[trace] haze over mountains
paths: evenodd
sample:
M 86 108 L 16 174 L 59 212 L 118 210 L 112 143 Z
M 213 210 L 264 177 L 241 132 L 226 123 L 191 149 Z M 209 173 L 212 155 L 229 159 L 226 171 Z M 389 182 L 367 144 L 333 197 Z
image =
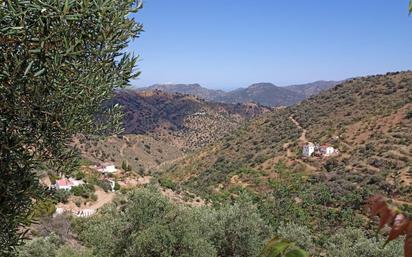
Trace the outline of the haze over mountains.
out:
M 170 93 L 177 93 L 193 95 L 204 99 L 210 101 L 226 103 L 241 103 L 254 102 L 268 106 L 290 106 L 322 91 L 333 87 L 340 83 L 340 81 L 317 81 L 311 83 L 281 87 L 275 85 L 267 82 L 257 83 L 253 84 L 246 88 L 241 88 L 226 92 L 222 90 L 216 90 L 205 88 L 198 84 L 155 84 L 151 86 L 143 88 L 138 88 L 137 91 L 150 91 L 159 90 Z

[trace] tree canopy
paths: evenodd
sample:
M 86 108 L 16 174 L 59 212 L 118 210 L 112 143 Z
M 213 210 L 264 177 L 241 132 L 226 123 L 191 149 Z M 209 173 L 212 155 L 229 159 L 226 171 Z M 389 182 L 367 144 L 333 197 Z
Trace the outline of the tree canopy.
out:
M 130 14 L 138 11 L 142 6 L 141 2 L 134 0 L 121 0 L 117 1 L 91 0 L 35 0 L 31 1 L 3 1 L 0 5 L 0 172 L 0 246 L 0 252 L 10 252 L 22 237 L 22 226 L 29 224 L 32 204 L 43 195 L 35 172 L 49 167 L 59 171 L 68 170 L 75 162 L 75 151 L 67 145 L 76 133 L 94 133 L 112 131 L 119 131 L 121 116 L 118 107 L 103 109 L 102 103 L 111 97 L 115 90 L 127 86 L 130 80 L 138 76 L 139 72 L 134 69 L 137 58 L 124 50 L 130 39 L 138 37 L 143 28 Z

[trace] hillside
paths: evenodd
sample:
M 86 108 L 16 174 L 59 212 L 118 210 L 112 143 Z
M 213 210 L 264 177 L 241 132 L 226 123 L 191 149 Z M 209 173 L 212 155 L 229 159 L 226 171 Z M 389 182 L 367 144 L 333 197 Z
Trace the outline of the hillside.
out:
M 211 103 L 194 96 L 176 93 L 172 94 L 156 90 L 156 91 L 139 92 L 127 90 L 117 92 L 115 97 L 110 101 L 109 105 L 118 104 L 122 106 L 125 113 L 124 120 L 124 133 L 119 136 L 96 137 L 90 138 L 78 136 L 75 143 L 79 146 L 83 158 L 95 163 L 102 162 L 114 162 L 119 168 L 124 161 L 135 171 L 143 174 L 184 156 L 184 153 L 198 149 L 216 141 L 241 126 L 250 119 L 272 111 L 270 108 L 255 104 L 233 104 Z
M 343 81 L 315 81 L 315 82 L 304 84 L 293 85 L 287 86 L 285 88 L 305 96 L 307 98 L 311 96 L 316 95 L 323 91 L 331 88 L 339 84 L 343 83 Z
M 124 135 L 104 137 L 97 138 L 81 136 L 76 137 L 75 144 L 82 154 L 82 157 L 92 163 L 100 163 L 109 162 L 115 164 L 118 168 L 122 167 L 123 162 L 131 167 L 133 171 L 142 175 L 146 174 L 154 169 L 158 168 L 163 163 L 174 160 L 183 156 L 183 152 L 172 145 L 145 135 L 136 135 L 130 134 L 128 135 Z
M 264 105 L 271 106 L 286 106 L 291 105 L 300 101 L 304 99 L 304 96 L 300 94 L 287 89 L 283 87 L 278 87 L 270 83 L 257 83 L 245 88 L 243 88 L 228 92 L 224 96 L 217 99 L 217 101 L 225 102 L 230 103 L 243 103 L 252 101 L 257 102 Z
M 196 96 L 209 101 L 234 104 L 239 103 L 246 103 L 253 102 L 268 106 L 288 106 L 299 102 L 311 96 L 319 93 L 334 86 L 340 82 L 334 81 L 318 81 L 312 83 L 282 87 L 278 87 L 271 83 L 255 83 L 246 88 L 241 88 L 227 92 L 220 90 L 214 90 L 205 88 L 197 84 L 157 84 L 144 88 L 138 88 L 137 91 L 144 92 L 159 90 L 164 92 L 186 94 Z
M 176 163 L 161 175 L 176 180 L 182 186 L 215 201 L 229 197 L 241 189 L 250 191 L 265 199 L 273 197 L 277 199 L 282 195 L 280 203 L 287 201 L 287 209 L 296 208 L 294 218 L 306 222 L 313 222 L 315 228 L 326 226 L 332 229 L 333 224 L 348 222 L 362 222 L 362 215 L 356 216 L 362 203 L 369 194 L 380 192 L 393 198 L 400 203 L 412 203 L 412 193 L 410 189 L 412 156 L 412 71 L 360 78 L 348 81 L 292 107 L 278 110 L 274 113 L 269 113 L 257 119 L 211 146 Z M 322 158 L 314 157 L 306 158 L 302 157 L 302 145 L 308 141 L 317 142 L 321 144 L 328 143 L 339 149 L 340 153 L 337 157 Z M 309 213 L 310 217 L 299 217 L 299 210 Z M 345 213 L 352 213 L 353 217 L 348 219 Z M 275 204 L 272 208 L 281 208 Z M 323 196 L 319 199 L 321 191 Z
M 157 139 L 173 145 L 179 149 L 186 150 L 193 150 L 204 146 L 214 141 L 243 124 L 246 120 L 260 115 L 272 109 L 255 104 L 234 104 L 211 103 L 194 96 L 175 93 L 171 94 L 159 91 L 144 92 L 126 91 L 118 92 L 112 103 L 119 104 L 124 107 L 125 116 L 124 120 L 125 134 L 136 134 L 149 135 Z
M 216 90 L 205 88 L 198 84 L 155 84 L 153 85 L 148 87 L 142 88 L 138 88 L 135 90 L 140 91 L 153 91 L 158 90 L 169 93 L 174 93 L 187 94 L 199 97 L 200 98 L 210 101 L 215 101 L 216 99 L 225 95 L 225 92 L 221 90 Z

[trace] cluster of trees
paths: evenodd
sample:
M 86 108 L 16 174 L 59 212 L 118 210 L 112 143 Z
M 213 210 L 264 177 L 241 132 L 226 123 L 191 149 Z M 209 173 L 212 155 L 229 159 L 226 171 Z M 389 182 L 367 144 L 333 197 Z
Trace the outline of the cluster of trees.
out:
M 369 231 L 349 227 L 336 230 L 333 235 L 327 236 L 315 232 L 307 226 L 297 224 L 293 222 L 283 223 L 276 229 L 267 223 L 249 196 L 242 194 L 233 202 L 213 207 L 206 206 L 197 208 L 174 204 L 153 187 L 137 189 L 120 196 L 111 204 L 107 206 L 97 215 L 86 219 L 82 218 L 72 219 L 71 230 L 67 227 L 70 219 L 63 217 L 50 218 L 42 222 L 45 228 L 38 232 L 42 236 L 30 241 L 19 249 L 19 257 L 30 257 L 45 256 L 49 257 L 72 256 L 92 257 L 103 256 L 128 256 L 152 257 L 156 256 L 177 257 L 185 256 L 208 257 L 220 256 L 225 257 L 276 257 L 285 256 L 304 257 L 308 256 L 303 249 L 309 252 L 312 257 L 355 257 L 359 256 L 372 257 L 402 257 L 402 242 L 395 241 L 382 248 L 385 241 L 383 237 L 372 235 Z M 282 239 L 270 239 L 275 235 Z
M 125 198 L 116 204 L 109 205 L 97 216 L 87 220 L 81 221 L 75 226 L 80 239 L 99 256 L 134 256 L 138 253 L 141 257 L 162 256 L 239 256 L 258 257 L 263 244 L 272 235 L 272 231 L 265 221 L 261 218 L 255 206 L 246 199 L 242 198 L 233 205 L 225 205 L 217 209 L 208 207 L 200 208 L 192 208 L 174 204 L 154 189 L 150 188 L 129 192 Z

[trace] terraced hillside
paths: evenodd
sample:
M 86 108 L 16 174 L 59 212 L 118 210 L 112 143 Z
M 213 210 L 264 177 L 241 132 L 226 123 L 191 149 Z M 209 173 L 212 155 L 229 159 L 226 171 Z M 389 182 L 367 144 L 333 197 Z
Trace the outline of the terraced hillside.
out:
M 216 143 L 176 163 L 162 175 L 173 179 L 183 187 L 187 188 L 212 200 L 218 201 L 234 195 L 240 190 L 247 190 L 267 200 L 272 198 L 281 202 L 270 206 L 272 214 L 279 211 L 271 208 L 281 208 L 278 204 L 283 203 L 288 210 L 294 210 L 295 214 L 282 214 L 292 216 L 297 220 L 308 220 L 318 227 L 326 225 L 332 228 L 336 222 L 362 222 L 360 207 L 367 196 L 373 193 L 380 192 L 390 196 L 401 203 L 412 203 L 412 192 L 409 185 L 412 162 L 412 71 L 353 79 L 302 102 L 301 104 L 264 115 Z M 301 156 L 302 146 L 307 140 L 323 144 L 329 143 L 340 150 L 340 154 L 335 157 L 324 158 L 316 157 L 305 158 Z M 299 209 L 314 216 L 301 218 Z M 347 218 L 348 213 L 353 216 Z
M 125 116 L 124 120 L 125 130 L 125 134 L 135 134 L 150 135 L 157 139 L 173 145 L 182 150 L 193 150 L 204 146 L 222 137 L 237 128 L 249 119 L 271 111 L 270 108 L 255 104 L 231 104 L 213 103 L 207 102 L 197 97 L 178 93 L 172 94 L 156 90 L 148 92 L 120 91 L 113 100 L 113 102 L 124 106 Z

